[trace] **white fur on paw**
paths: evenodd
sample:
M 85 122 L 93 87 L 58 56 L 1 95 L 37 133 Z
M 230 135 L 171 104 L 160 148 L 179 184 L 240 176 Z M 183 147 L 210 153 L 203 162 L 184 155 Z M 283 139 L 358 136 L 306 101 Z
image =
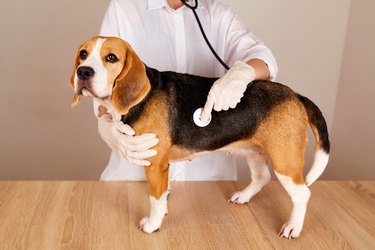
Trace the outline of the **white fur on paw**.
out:
M 229 200 L 229 202 L 237 204 L 244 204 L 248 202 L 249 202 L 250 198 L 248 194 L 242 191 L 238 191 L 233 194 Z
M 140 228 L 142 231 L 150 234 L 158 230 L 160 225 L 154 225 L 150 222 L 149 217 L 144 217 L 140 222 Z
M 289 239 L 294 238 L 298 238 L 302 229 L 302 226 L 299 226 L 293 223 L 289 222 L 286 222 L 282 227 L 278 235 L 280 236 L 278 237 L 284 237 Z

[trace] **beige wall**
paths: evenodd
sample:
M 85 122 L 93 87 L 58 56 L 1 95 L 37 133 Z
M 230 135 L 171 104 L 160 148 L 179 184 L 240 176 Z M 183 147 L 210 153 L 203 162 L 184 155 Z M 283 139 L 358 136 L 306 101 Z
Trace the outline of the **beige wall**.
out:
M 73 57 L 78 45 L 84 40 L 98 32 L 108 1 L 97 0 L 67 1 L 57 1 L 37 0 L 33 1 L 22 0 L 18 1 L 2 1 L 0 24 L 0 110 L 2 116 L 0 123 L 0 179 L 97 179 L 107 161 L 108 152 L 107 148 L 98 137 L 96 130 L 96 119 L 92 116 L 91 102 L 85 101 L 75 109 L 70 110 L 70 103 L 72 92 L 69 86 L 69 78 L 72 68 Z
M 109 1 L 72 1 L 49 1 L 43 0 L 27 1 L 9 1 L 2 4 L 0 19 L 0 111 L 2 115 L 0 122 L 0 179 L 98 179 L 107 161 L 109 151 L 96 132 L 96 121 L 92 113 L 91 102 L 86 100 L 73 110 L 69 107 L 72 94 L 67 82 L 72 68 L 73 56 L 78 45 L 84 40 L 98 32 L 103 15 Z M 304 2 L 288 0 L 282 1 L 260 1 L 227 0 L 236 10 L 248 26 L 271 47 L 278 61 L 280 69 L 278 80 L 286 83 L 301 93 L 309 97 L 319 105 L 326 116 L 331 130 L 335 130 L 342 116 L 346 98 L 344 84 L 340 79 L 340 72 L 350 5 L 350 0 L 312 1 Z M 356 30 L 355 21 L 359 16 L 353 17 L 353 12 L 359 13 L 361 9 L 367 7 L 363 4 L 359 6 L 353 5 L 351 12 L 351 22 L 349 26 L 352 33 Z M 331 166 L 324 178 L 346 178 L 338 167 Z M 352 53 L 345 52 L 343 68 L 348 67 Z M 336 108 L 339 112 L 334 115 L 337 89 L 339 89 L 339 97 Z M 336 148 L 335 155 L 346 154 L 345 149 Z M 342 135 L 335 133 L 333 135 L 334 140 Z M 365 45 L 373 51 L 369 42 Z M 350 50 L 350 46 L 346 45 L 346 50 Z M 363 169 L 364 175 L 367 170 Z
M 375 61 L 375 31 L 374 27 L 375 19 L 375 1 L 371 0 L 363 0 L 361 1 L 352 1 L 344 55 L 333 123 L 333 128 L 331 133 L 332 149 L 332 154 L 330 166 L 323 175 L 326 177 L 332 177 L 340 179 L 375 179 L 375 167 L 373 159 L 375 152 L 375 83 L 374 79 Z

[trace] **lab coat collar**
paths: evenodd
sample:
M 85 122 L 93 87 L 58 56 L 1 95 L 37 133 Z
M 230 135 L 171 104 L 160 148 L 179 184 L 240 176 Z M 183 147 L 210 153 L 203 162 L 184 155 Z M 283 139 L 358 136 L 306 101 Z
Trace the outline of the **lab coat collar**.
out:
M 168 5 L 167 0 L 148 0 L 148 10 L 150 11 L 160 9 L 167 6 Z M 205 2 L 199 1 L 198 4 L 198 9 L 202 9 L 205 8 Z M 180 8 L 186 8 L 186 6 L 184 6 Z M 194 0 L 193 3 L 191 4 L 195 4 Z

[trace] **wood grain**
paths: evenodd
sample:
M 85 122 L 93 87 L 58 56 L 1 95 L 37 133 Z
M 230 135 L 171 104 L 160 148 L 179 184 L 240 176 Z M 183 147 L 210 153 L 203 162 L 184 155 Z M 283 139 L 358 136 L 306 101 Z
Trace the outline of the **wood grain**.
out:
M 355 181 L 320 181 L 311 186 L 312 195 L 308 208 L 304 229 L 299 239 L 289 240 L 277 236 L 279 229 L 290 215 L 291 205 L 289 198 L 278 182 L 274 181 L 269 184 L 246 205 L 235 205 L 227 202 L 230 194 L 247 186 L 246 182 L 173 182 L 168 206 L 169 214 L 165 217 L 161 230 L 151 235 L 145 234 L 138 229 L 138 221 L 148 213 L 149 203 L 146 182 L 87 182 L 83 181 L 37 182 L 10 181 L 0 183 L 0 249 L 163 249 L 375 249 L 375 182 Z

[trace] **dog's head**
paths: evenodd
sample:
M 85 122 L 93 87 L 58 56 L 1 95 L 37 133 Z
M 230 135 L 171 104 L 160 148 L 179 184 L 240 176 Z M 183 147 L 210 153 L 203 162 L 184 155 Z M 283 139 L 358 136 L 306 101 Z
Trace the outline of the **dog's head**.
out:
M 150 89 L 150 84 L 145 71 L 145 66 L 127 42 L 115 37 L 101 37 L 97 36 L 90 39 L 83 43 L 79 48 L 75 56 L 74 67 L 70 80 L 70 84 L 74 91 L 74 97 L 72 101 L 72 106 L 77 105 L 81 95 L 86 96 L 90 96 L 99 100 L 108 101 L 112 104 L 114 109 L 121 114 L 127 114 L 130 108 L 137 104 L 146 96 Z

